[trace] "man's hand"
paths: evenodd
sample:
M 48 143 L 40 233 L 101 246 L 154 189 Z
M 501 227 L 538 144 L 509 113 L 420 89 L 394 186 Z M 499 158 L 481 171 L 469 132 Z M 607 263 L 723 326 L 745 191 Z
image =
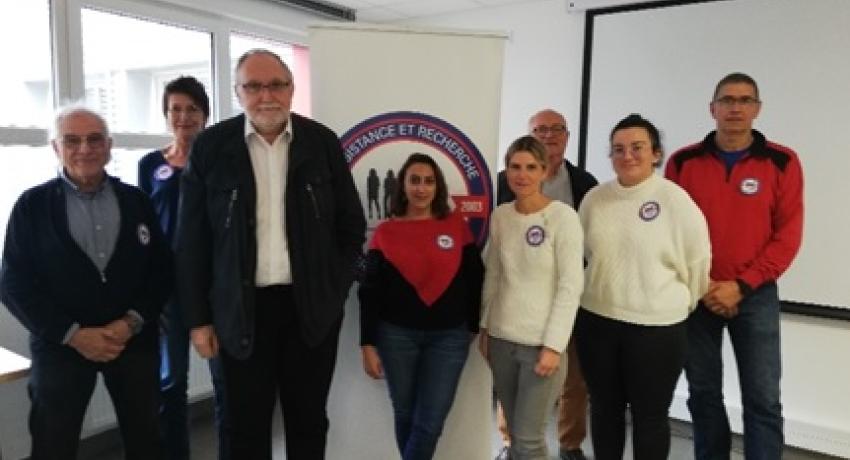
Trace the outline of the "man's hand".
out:
M 107 324 L 104 328 L 110 331 L 115 342 L 121 345 L 125 345 L 133 335 L 129 325 L 124 319 L 118 319 Z
M 534 371 L 536 374 L 542 377 L 548 377 L 552 375 L 557 371 L 560 364 L 561 357 L 559 353 L 545 346 L 540 349 L 538 360 L 535 366 Z
M 743 297 L 738 284 L 734 279 L 730 281 L 712 281 L 709 287 L 709 290 L 702 299 L 707 308 L 714 313 L 728 319 L 735 317 L 738 313 L 738 306 Z
M 375 347 L 371 345 L 365 345 L 361 347 L 361 351 L 364 369 L 367 375 L 374 379 L 383 379 L 384 374 L 380 358 Z
M 85 327 L 77 330 L 67 343 L 84 357 L 89 360 L 97 362 L 106 362 L 116 359 L 125 348 L 125 342 L 121 342 L 120 338 L 110 329 L 106 327 Z
M 191 329 L 191 340 L 198 354 L 205 359 L 209 359 L 214 357 L 218 354 L 219 346 L 218 340 L 212 325 L 206 325 Z

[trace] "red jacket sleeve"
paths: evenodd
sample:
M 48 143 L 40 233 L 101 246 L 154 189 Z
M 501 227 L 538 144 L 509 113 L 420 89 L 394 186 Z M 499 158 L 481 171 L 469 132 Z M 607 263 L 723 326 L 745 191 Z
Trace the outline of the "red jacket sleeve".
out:
M 776 198 L 777 202 L 771 217 L 772 237 L 762 250 L 738 278 L 755 289 L 767 281 L 778 279 L 790 265 L 797 253 L 801 244 L 804 216 L 803 187 L 803 174 L 799 160 L 795 154 L 791 153 L 790 160 L 779 180 L 779 192 Z

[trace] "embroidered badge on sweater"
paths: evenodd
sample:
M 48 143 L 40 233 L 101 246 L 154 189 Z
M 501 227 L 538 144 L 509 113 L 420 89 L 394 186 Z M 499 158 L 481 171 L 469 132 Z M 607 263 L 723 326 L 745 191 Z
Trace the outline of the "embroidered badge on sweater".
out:
M 544 241 L 546 236 L 544 228 L 538 225 L 533 225 L 527 230 L 526 235 L 526 240 L 529 245 L 535 247 L 540 246 Z
M 758 179 L 754 178 L 746 178 L 741 181 L 740 187 L 740 191 L 745 195 L 753 195 L 758 193 L 760 187 L 760 183 Z
M 639 215 L 641 219 L 648 222 L 653 220 L 659 216 L 660 212 L 660 204 L 655 201 L 649 201 L 640 206 Z
M 154 174 L 155 179 L 159 181 L 164 181 L 170 178 L 174 174 L 174 170 L 171 166 L 167 164 L 160 165 L 155 171 Z

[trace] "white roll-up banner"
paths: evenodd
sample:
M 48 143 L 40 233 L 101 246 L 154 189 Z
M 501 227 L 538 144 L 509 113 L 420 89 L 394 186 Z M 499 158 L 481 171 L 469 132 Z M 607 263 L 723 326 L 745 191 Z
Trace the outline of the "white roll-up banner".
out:
M 428 153 L 442 169 L 448 184 L 453 208 L 465 215 L 480 246 L 486 241 L 489 216 L 495 202 L 493 175 L 496 171 L 501 86 L 504 34 L 487 32 L 409 28 L 380 25 L 330 24 L 311 26 L 309 34 L 313 117 L 338 132 L 367 216 L 369 234 L 386 215 L 399 167 L 412 152 Z M 336 369 L 328 408 L 330 421 L 327 459 L 399 459 L 394 432 L 393 413 L 385 380 L 373 380 L 363 372 L 359 342 L 359 306 L 354 289 L 347 300 Z M 484 460 L 493 457 L 492 382 L 489 368 L 471 342 L 470 351 L 449 417 L 439 440 L 435 460 Z

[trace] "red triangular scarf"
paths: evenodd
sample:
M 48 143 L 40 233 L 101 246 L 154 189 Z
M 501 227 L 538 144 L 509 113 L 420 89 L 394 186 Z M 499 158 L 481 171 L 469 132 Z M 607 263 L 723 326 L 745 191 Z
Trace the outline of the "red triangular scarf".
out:
M 414 288 L 422 301 L 429 307 L 444 293 L 459 270 L 464 246 L 474 241 L 467 223 L 459 213 L 452 213 L 444 219 L 410 220 L 388 220 L 380 224 L 373 235 L 369 248 L 380 250 L 384 256 Z

